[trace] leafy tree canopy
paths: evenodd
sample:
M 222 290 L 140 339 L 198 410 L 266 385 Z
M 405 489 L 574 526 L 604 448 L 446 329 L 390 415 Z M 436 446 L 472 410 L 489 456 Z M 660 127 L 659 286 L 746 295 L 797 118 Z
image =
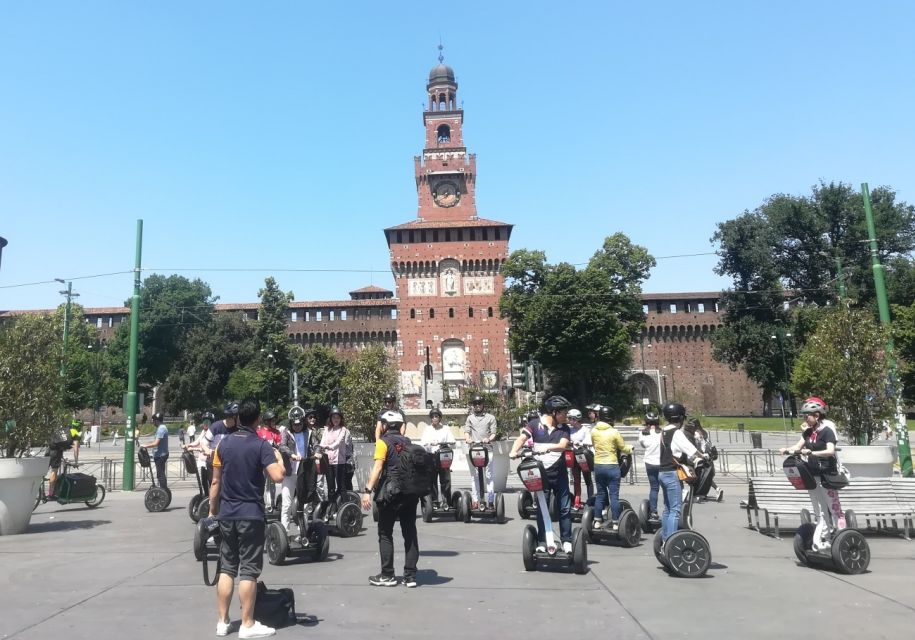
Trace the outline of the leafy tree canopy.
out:
M 630 343 L 641 331 L 644 321 L 640 300 L 641 285 L 656 262 L 644 248 L 633 244 L 624 234 L 618 233 L 605 239 L 602 246 L 581 270 L 568 263 L 550 265 L 543 251 L 520 250 L 513 252 L 502 268 L 508 285 L 500 301 L 500 312 L 510 323 L 509 343 L 516 361 L 537 360 L 547 373 L 552 392 L 563 393 L 584 402 L 597 400 L 621 408 L 631 403 L 631 391 L 624 385 L 623 374 L 630 366 Z
M 374 440 L 375 417 L 382 404 L 383 395 L 397 388 L 397 376 L 396 363 L 381 345 L 373 344 L 359 351 L 347 364 L 346 370 L 341 381 L 340 406 L 346 417 L 347 423 L 352 431 L 360 434 L 370 440 Z

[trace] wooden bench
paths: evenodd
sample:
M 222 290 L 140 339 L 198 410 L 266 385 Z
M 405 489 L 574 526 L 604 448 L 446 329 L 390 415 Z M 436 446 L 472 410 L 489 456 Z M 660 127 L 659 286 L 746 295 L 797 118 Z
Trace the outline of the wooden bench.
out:
M 795 490 L 786 477 L 755 477 L 750 479 L 748 500 L 740 502 L 740 507 L 746 510 L 748 522 L 748 527 L 767 535 L 771 535 L 774 527 L 774 537 L 780 540 L 780 518 L 789 515 L 800 520 L 801 509 L 811 509 L 810 497 L 807 492 Z M 765 528 L 761 527 L 760 511 L 765 519 Z M 755 525 L 752 519 L 755 515 Z
M 915 518 L 915 479 L 887 478 L 852 478 L 848 486 L 839 492 L 842 509 L 854 511 L 857 522 L 851 525 L 857 527 L 864 523 L 863 529 L 892 530 L 900 531 L 896 520 L 902 521 L 902 533 L 907 540 L 911 539 L 909 533 Z M 801 509 L 813 511 L 808 492 L 796 490 L 785 477 L 755 477 L 750 480 L 748 500 L 740 502 L 740 507 L 747 511 L 748 527 L 771 536 L 780 539 L 780 518 L 789 515 L 801 519 Z M 761 527 L 760 511 L 765 519 L 765 529 Z

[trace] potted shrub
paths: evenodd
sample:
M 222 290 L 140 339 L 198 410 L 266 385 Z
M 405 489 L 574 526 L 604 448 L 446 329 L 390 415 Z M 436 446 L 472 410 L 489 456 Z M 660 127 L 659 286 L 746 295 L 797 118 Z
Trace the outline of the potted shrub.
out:
M 40 483 L 48 468 L 48 457 L 30 457 L 31 449 L 46 447 L 56 436 L 61 424 L 59 362 L 55 356 L 59 353 L 60 343 L 51 317 L 34 315 L 21 317 L 0 327 L 0 450 L 0 535 L 19 534 L 27 528 Z

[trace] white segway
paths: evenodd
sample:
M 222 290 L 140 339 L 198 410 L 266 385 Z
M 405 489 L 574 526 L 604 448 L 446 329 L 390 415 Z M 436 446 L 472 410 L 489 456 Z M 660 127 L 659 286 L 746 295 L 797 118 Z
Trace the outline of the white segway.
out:
M 711 565 L 712 559 L 711 549 L 707 539 L 692 529 L 692 508 L 695 501 L 696 493 L 707 489 L 714 477 L 714 468 L 707 461 L 700 459 L 695 464 L 696 479 L 692 482 L 684 482 L 682 504 L 678 530 L 673 533 L 662 546 L 662 531 L 658 530 L 654 539 L 654 552 L 657 559 L 668 572 L 675 576 L 687 578 L 699 578 L 704 576 Z
M 588 572 L 587 550 L 587 540 L 581 528 L 577 526 L 573 531 L 571 553 L 564 552 L 558 543 L 553 528 L 553 524 L 544 491 L 546 482 L 546 473 L 542 464 L 535 458 L 536 454 L 527 447 L 520 455 L 523 460 L 519 463 L 517 471 L 525 487 L 535 498 L 544 521 L 546 551 L 537 551 L 538 539 L 536 527 L 529 524 L 525 526 L 522 542 L 522 554 L 525 571 L 535 571 L 540 563 L 572 568 L 576 574 L 584 574 Z

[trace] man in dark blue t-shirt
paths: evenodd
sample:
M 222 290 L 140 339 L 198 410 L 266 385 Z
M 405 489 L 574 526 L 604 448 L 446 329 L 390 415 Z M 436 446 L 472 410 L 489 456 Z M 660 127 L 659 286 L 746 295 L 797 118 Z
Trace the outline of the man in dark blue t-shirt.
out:
M 568 476 L 564 460 L 564 453 L 570 442 L 570 428 L 566 422 L 567 414 L 572 405 L 563 396 L 553 396 L 544 401 L 544 414 L 540 416 L 539 422 L 532 421 L 521 429 L 521 433 L 513 444 L 510 457 L 517 457 L 520 450 L 529 439 L 533 442 L 533 450 L 540 455 L 539 459 L 545 470 L 547 485 L 545 497 L 548 505 L 551 492 L 555 493 L 559 507 L 559 517 L 560 537 L 564 551 L 568 553 L 572 552 L 571 499 L 569 491 Z M 538 509 L 537 515 L 538 537 L 538 551 L 546 551 L 545 523 L 542 515 Z
M 228 610 L 232 599 L 235 577 L 239 577 L 239 596 L 242 612 L 242 620 L 239 638 L 252 638 L 273 635 L 274 630 L 255 621 L 253 615 L 257 580 L 262 570 L 265 533 L 265 518 L 263 496 L 265 484 L 265 473 L 274 482 L 282 482 L 285 472 L 281 456 L 270 444 L 258 437 L 255 431 L 260 414 L 260 403 L 254 398 L 247 398 L 238 407 L 239 428 L 223 437 L 216 448 L 213 459 L 213 476 L 210 488 L 210 517 L 218 517 L 222 541 L 220 548 L 220 573 L 217 586 L 218 613 L 217 636 L 226 636 L 229 628 Z

